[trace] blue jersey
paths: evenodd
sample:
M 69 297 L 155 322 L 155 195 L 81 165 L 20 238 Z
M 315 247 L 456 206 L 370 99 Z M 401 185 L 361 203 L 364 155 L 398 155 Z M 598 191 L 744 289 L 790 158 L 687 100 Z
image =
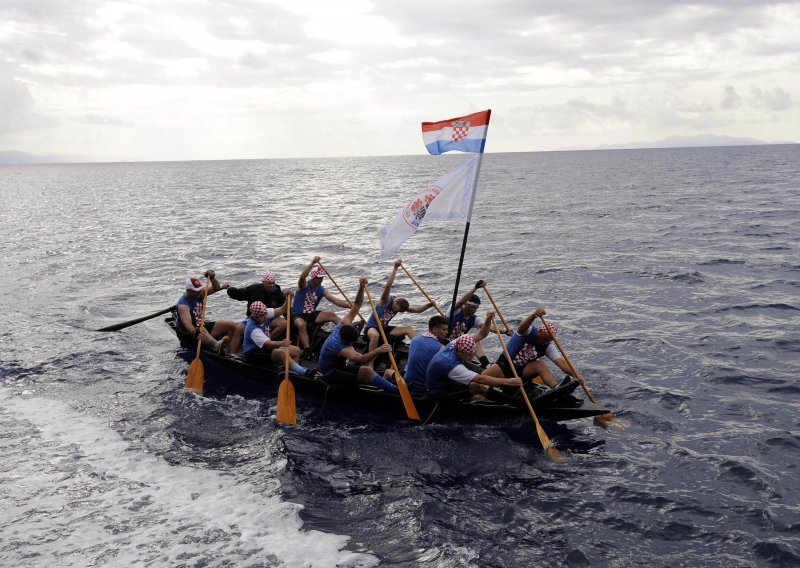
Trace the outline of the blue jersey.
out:
M 309 282 L 305 288 L 297 292 L 293 299 L 291 310 L 291 316 L 297 316 L 303 314 L 313 313 L 324 296 L 325 288 L 321 285 L 315 289 Z
M 268 338 L 270 331 L 269 324 L 269 320 L 265 320 L 263 324 L 256 323 L 252 318 L 247 318 L 242 347 L 244 353 L 246 353 L 259 350 L 260 348 L 253 340 L 251 336 L 252 332 L 257 329 L 261 329 Z
M 406 364 L 404 378 L 408 384 L 413 386 L 420 390 L 426 390 L 426 372 L 428 365 L 433 357 L 444 347 L 437 338 L 429 334 L 424 334 L 416 336 L 412 339 L 409 345 L 409 356 Z
M 376 306 L 376 310 L 380 319 L 382 326 L 386 326 L 397 313 L 393 309 L 395 297 L 390 295 L 388 304 L 384 306 Z M 365 326 L 365 330 L 372 328 L 377 328 L 377 322 L 373 313 L 368 320 Z
M 338 353 L 342 350 L 352 344 L 341 338 L 340 332 L 343 324 L 337 324 L 322 346 L 318 362 L 318 369 L 324 378 L 331 375 L 338 369 L 343 359 Z
M 201 316 L 204 302 L 204 298 L 187 298 L 186 294 L 184 293 L 177 302 L 177 306 L 184 305 L 188 307 L 191 315 L 192 325 L 195 327 L 199 327 L 199 323 Z M 185 333 L 189 333 L 188 329 L 185 329 L 180 317 L 176 317 L 176 329 Z
M 426 370 L 426 384 L 428 393 L 434 396 L 440 394 L 448 388 L 453 382 L 448 376 L 451 371 L 463 363 L 458 357 L 452 343 L 433 356 Z
M 470 316 L 465 316 L 463 308 L 459 308 L 453 315 L 452 322 L 452 329 L 448 337 L 451 340 L 456 338 L 469 332 L 475 325 L 477 317 L 477 313 Z

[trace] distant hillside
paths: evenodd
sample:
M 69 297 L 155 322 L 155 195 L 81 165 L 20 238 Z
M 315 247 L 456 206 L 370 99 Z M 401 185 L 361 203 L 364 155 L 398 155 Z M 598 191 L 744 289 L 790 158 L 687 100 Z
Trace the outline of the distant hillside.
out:
M 763 145 L 770 144 L 795 144 L 796 142 L 785 141 L 781 142 L 775 141 L 769 142 L 753 138 L 724 136 L 720 135 L 707 134 L 692 136 L 671 136 L 658 141 L 642 142 L 633 142 L 621 144 L 617 144 L 601 145 L 590 149 L 634 149 L 657 148 L 696 147 L 723 146 Z
M 99 160 L 84 156 L 56 155 L 39 155 L 16 151 L 0 151 L 0 165 L 25 164 L 62 163 L 85 163 Z

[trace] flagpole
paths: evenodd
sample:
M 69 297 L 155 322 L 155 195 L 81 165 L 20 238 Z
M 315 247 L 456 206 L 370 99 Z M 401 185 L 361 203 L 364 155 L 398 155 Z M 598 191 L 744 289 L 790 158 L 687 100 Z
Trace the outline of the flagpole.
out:
M 453 321 L 458 294 L 458 290 L 460 281 L 470 226 L 474 202 L 476 194 L 479 175 L 483 157 L 483 147 L 482 145 L 476 166 L 472 191 L 472 195 L 469 207 L 462 244 L 461 251 L 455 283 L 450 311 L 450 315 L 448 325 L 448 335 L 452 332 L 453 326 Z

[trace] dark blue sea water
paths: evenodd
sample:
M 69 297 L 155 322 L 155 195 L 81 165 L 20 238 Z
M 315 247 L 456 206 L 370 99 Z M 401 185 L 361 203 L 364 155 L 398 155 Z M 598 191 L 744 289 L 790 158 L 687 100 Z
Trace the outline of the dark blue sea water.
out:
M 377 225 L 390 222 L 405 200 L 467 157 L 463 156 L 26 166 L 0 168 L 0 251 L 2 260 L 0 410 L 0 566 L 352 566 L 495 567 L 522 566 L 796 566 L 800 561 L 800 384 L 800 197 L 800 145 L 754 147 L 485 155 L 462 284 L 485 278 L 505 317 L 516 322 L 538 305 L 562 328 L 562 342 L 598 400 L 610 407 L 628 428 L 602 430 L 591 419 L 543 426 L 568 458 L 560 466 L 548 460 L 528 419 L 499 427 L 434 421 L 421 428 L 398 416 L 315 412 L 300 405 L 296 428 L 275 425 L 275 400 L 208 399 L 182 393 L 186 369 L 175 339 L 159 318 L 111 334 L 90 330 L 161 310 L 177 301 L 184 279 L 213 266 L 224 281 L 247 285 L 272 269 L 287 288 L 316 253 L 341 285 L 353 292 L 359 274 L 370 276 L 376 294 L 391 265 L 378 263 Z M 427 224 L 405 244 L 401 255 L 420 282 L 444 305 L 450 300 L 464 224 Z M 220 294 L 209 301 L 209 318 L 240 318 L 243 306 Z M 396 290 L 414 301 L 423 299 L 402 274 Z M 399 320 L 423 328 L 429 314 Z

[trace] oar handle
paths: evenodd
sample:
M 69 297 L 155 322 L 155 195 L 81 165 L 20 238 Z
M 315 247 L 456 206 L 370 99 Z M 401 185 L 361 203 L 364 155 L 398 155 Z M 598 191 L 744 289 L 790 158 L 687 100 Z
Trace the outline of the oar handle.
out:
M 553 334 L 543 316 L 539 316 L 545 329 L 553 342 L 554 342 L 567 363 L 574 377 L 577 377 L 579 374 L 560 343 L 556 336 Z M 579 381 L 584 391 L 592 403 L 598 404 L 589 390 L 584 381 Z
M 540 424 L 530 401 L 525 390 L 524 385 L 519 388 L 528 409 L 534 421 L 538 436 L 543 447 L 546 451 L 552 447 L 555 451 L 555 448 L 547 436 Z M 505 343 L 496 321 L 491 321 L 511 370 L 515 378 L 519 378 L 512 359 L 508 351 Z
M 323 266 L 321 262 L 316 262 L 319 266 L 326 274 L 330 279 L 339 292 L 348 303 L 351 308 L 353 304 L 347 295 L 338 284 L 329 271 Z M 359 311 L 357 314 L 362 323 L 366 323 L 366 321 L 360 313 Z
M 499 308 L 495 302 L 487 286 L 484 284 L 483 288 L 495 311 L 500 318 L 505 328 L 507 334 L 512 334 L 511 330 Z
M 445 315 L 436 303 L 428 294 L 408 270 L 405 265 L 401 263 L 400 265 L 403 270 L 406 274 L 418 288 L 428 301 L 433 304 L 434 307 L 440 315 L 441 317 L 445 317 Z
M 198 329 L 199 330 L 203 328 L 204 324 L 206 310 L 208 297 L 208 293 L 210 278 L 206 277 L 206 283 L 204 291 L 204 296 L 203 307 L 201 311 L 201 316 Z M 198 337 L 198 342 L 197 347 L 196 358 L 199 358 L 200 356 L 202 341 L 200 337 Z
M 291 326 L 291 321 L 287 321 L 286 328 L 286 339 L 289 343 L 289 347 L 285 348 L 285 364 L 284 381 L 289 379 L 290 360 L 291 340 L 290 336 Z M 288 291 L 287 294 L 287 310 L 291 310 L 292 296 L 292 292 Z

